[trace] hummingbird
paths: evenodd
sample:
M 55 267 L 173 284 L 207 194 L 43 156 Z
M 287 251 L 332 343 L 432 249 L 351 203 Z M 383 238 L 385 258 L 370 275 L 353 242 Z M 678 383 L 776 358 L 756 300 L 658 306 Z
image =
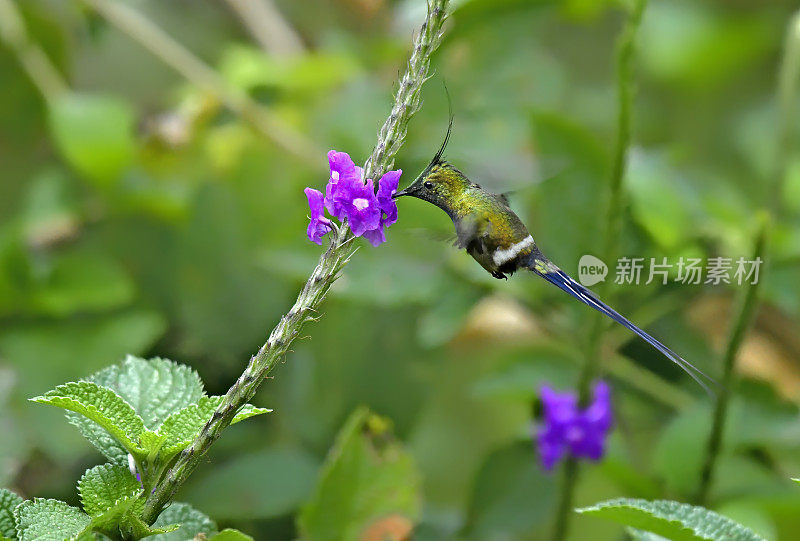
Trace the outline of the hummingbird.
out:
M 504 195 L 491 192 L 471 180 L 457 168 L 442 157 L 451 134 L 453 119 L 451 115 L 447 133 L 441 147 L 421 174 L 406 188 L 394 194 L 394 198 L 409 196 L 432 203 L 448 214 L 454 224 L 456 233 L 455 246 L 464 250 L 495 278 L 508 280 L 508 276 L 519 270 L 530 271 L 587 305 L 607 316 L 636 334 L 681 368 L 708 392 L 709 388 L 703 380 L 714 382 L 710 377 L 606 304 L 592 292 L 574 279 L 543 255 L 526 226 L 510 207 L 508 198 Z

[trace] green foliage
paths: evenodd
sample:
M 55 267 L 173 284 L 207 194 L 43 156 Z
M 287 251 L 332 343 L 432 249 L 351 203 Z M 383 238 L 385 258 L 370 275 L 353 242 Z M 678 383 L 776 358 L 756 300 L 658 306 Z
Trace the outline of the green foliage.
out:
M 50 499 L 35 498 L 34 500 L 27 500 L 15 508 L 14 515 L 19 541 L 63 541 L 67 539 L 76 539 L 90 527 L 91 518 L 80 510 L 61 501 Z
M 16 528 L 14 518 L 14 510 L 19 504 L 23 502 L 23 498 L 8 490 L 0 488 L 0 538 L 16 539 Z
M 143 360 L 129 355 L 122 363 L 104 369 L 90 377 L 89 380 L 113 390 L 133 406 L 148 429 L 155 430 L 171 414 L 200 400 L 204 393 L 202 382 L 196 372 L 190 368 L 164 359 Z M 70 423 L 75 425 L 90 442 L 109 459 L 120 464 L 127 464 L 127 451 L 98 424 L 81 415 L 67 412 L 67 417 Z
M 121 501 L 136 495 L 141 492 L 142 488 L 140 484 L 126 467 L 113 464 L 102 464 L 87 470 L 78 483 L 78 489 L 84 511 L 92 517 L 100 516 L 116 506 Z
M 179 452 L 189 445 L 196 435 L 210 418 L 216 409 L 221 405 L 223 400 L 223 396 L 202 396 L 196 404 L 189 405 L 173 413 L 167 417 L 158 429 L 156 433 L 159 438 L 159 452 L 165 460 Z M 250 417 L 272 411 L 264 408 L 256 408 L 250 405 L 246 405 L 238 411 L 231 422 L 233 424 Z
M 579 513 L 602 517 L 677 541 L 764 541 L 751 530 L 723 516 L 704 508 L 667 500 L 649 501 L 645 500 L 622 498 L 599 503 L 593 506 L 578 509 Z
M 159 534 L 148 538 L 153 541 L 189 541 L 199 534 L 203 534 L 212 539 L 217 532 L 217 526 L 211 519 L 188 504 L 182 503 L 173 503 L 162 512 L 153 524 L 153 528 L 169 528 L 175 524 L 181 524 L 178 528 L 168 532 Z
M 386 420 L 371 413 L 365 408 L 359 408 L 349 418 L 339 433 L 323 467 L 315 493 L 301 511 L 298 521 L 300 529 L 307 538 L 321 541 L 330 540 L 354 541 L 360 539 L 371 525 L 394 515 L 412 523 L 418 519 L 420 480 L 411 456 L 393 439 Z
M 113 461 L 88 469 L 78 484 L 83 511 L 56 500 L 37 499 L 21 503 L 22 499 L 7 490 L 0 491 L 0 535 L 13 538 L 15 530 L 20 540 L 47 539 L 60 540 L 103 534 L 113 538 L 140 539 L 145 537 L 163 541 L 186 541 L 201 533 L 209 537 L 217 532 L 216 525 L 206 516 L 187 504 L 173 502 L 150 527 L 141 519 L 146 495 L 165 472 L 175 454 L 191 443 L 223 401 L 223 397 L 205 395 L 200 377 L 189 368 L 164 359 L 144 360 L 129 356 L 121 363 L 98 372 L 85 381 L 64 384 L 32 400 L 70 410 L 70 419 L 92 443 Z M 247 404 L 234 416 L 233 423 L 270 411 Z M 225 536 L 235 540 L 238 532 L 230 531 Z M 153 429 L 146 428 L 142 415 L 146 417 Z
M 128 452 L 145 466 L 144 471 L 147 478 L 151 468 L 168 463 L 172 457 L 189 445 L 210 418 L 215 409 L 222 403 L 222 397 L 206 397 L 199 376 L 189 368 L 164 359 L 144 360 L 128 356 L 121 364 L 102 370 L 85 381 L 62 385 L 40 397 L 34 397 L 33 401 L 58 406 L 80 415 L 67 415 L 69 419 L 93 445 L 117 465 L 126 464 Z M 235 416 L 232 423 L 271 411 L 246 404 Z M 147 428 L 140 412 L 146 416 L 153 429 Z M 123 396 L 111 389 L 118 389 Z M 136 405 L 136 410 L 128 401 Z
M 253 541 L 253 538 L 237 530 L 228 528 L 221 531 L 212 538 L 215 541 Z
M 90 377 L 89 380 L 115 391 L 132 406 L 142 418 L 146 427 L 154 431 L 171 414 L 199 401 L 204 394 L 203 384 L 198 374 L 190 366 L 182 365 L 170 360 L 158 358 L 146 360 L 129 355 L 120 363 L 104 369 Z
M 36 402 L 57 406 L 81 414 L 98 425 L 105 430 L 130 453 L 139 456 L 144 454 L 145 450 L 140 444 L 140 438 L 145 429 L 143 420 L 128 403 L 112 390 L 87 381 L 69 383 L 61 385 L 43 395 L 30 399 Z
M 238 93 L 258 102 L 324 150 L 315 158 L 297 161 L 249 126 L 253 116 L 232 114 L 205 85 L 187 79 L 92 9 L 55 8 L 61 2 L 15 0 L 32 43 L 41 47 L 73 92 L 45 102 L 20 58 L 0 35 L 0 353 L 0 485 L 52 497 L 69 494 L 82 470 L 102 456 L 127 470 L 127 450 L 101 426 L 79 413 L 66 411 L 71 427 L 49 408 L 32 407 L 25 399 L 81 376 L 120 395 L 144 421 L 141 446 L 154 450 L 163 420 L 207 395 L 221 395 L 288 306 L 321 253 L 304 235 L 308 210 L 302 188 L 323 186 L 328 177 L 325 149 L 345 150 L 361 163 L 370 151 L 408 51 L 408 29 L 420 19 L 425 2 L 273 2 L 303 45 L 289 54 L 265 53 L 228 2 L 126 2 L 205 61 Z M 540 479 L 534 455 L 527 461 L 531 402 L 542 382 L 564 389 L 574 384 L 590 312 L 528 275 L 498 282 L 431 231 L 453 233 L 449 218 L 417 201 L 399 200 L 399 221 L 389 232 L 389 242 L 375 250 L 364 243 L 312 324 L 255 399 L 281 413 L 268 422 L 239 423 L 218 442 L 180 496 L 207 515 L 260 539 L 297 539 L 295 515 L 314 489 L 316 473 L 344 418 L 362 403 L 390 418 L 423 477 L 420 539 L 546 539 L 555 475 Z M 762 289 L 765 305 L 740 357 L 741 371 L 709 500 L 715 510 L 775 541 L 793 541 L 800 530 L 800 493 L 785 475 L 800 472 L 797 347 L 800 181 L 797 100 L 776 101 L 777 70 L 797 2 L 706 2 L 650 0 L 635 44 L 632 146 L 624 189 L 620 257 L 746 257 L 752 223 L 766 186 L 784 176 L 784 215 L 777 219 L 773 254 Z M 629 0 L 469 0 L 455 2 L 445 39 L 432 64 L 437 74 L 423 90 L 424 104 L 397 159 L 403 187 L 430 161 L 447 125 L 447 98 L 438 79 L 446 79 L 456 119 L 446 157 L 475 181 L 511 196 L 544 253 L 570 273 L 583 253 L 598 253 L 616 123 L 615 46 Z M 616 430 L 604 462 L 585 468 L 574 495 L 581 504 L 622 496 L 683 501 L 695 493 L 710 420 L 706 397 L 622 328 L 605 333 L 601 364 L 615 390 Z M 715 357 L 738 285 L 654 285 L 615 287 L 613 306 L 690 361 L 716 376 Z M 622 526 L 576 515 L 572 537 L 604 540 L 622 537 Z M 192 369 L 178 375 L 164 362 L 127 359 L 101 380 L 99 370 L 128 354 L 180 359 L 204 375 L 206 394 Z M 167 467 L 156 458 L 138 464 L 150 483 Z M 779 173 L 781 125 L 793 128 L 785 146 L 786 176 Z

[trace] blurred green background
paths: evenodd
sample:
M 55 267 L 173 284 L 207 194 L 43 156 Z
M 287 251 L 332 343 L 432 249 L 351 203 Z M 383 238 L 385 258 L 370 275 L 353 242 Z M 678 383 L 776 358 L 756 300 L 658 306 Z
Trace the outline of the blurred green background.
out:
M 84 469 L 102 459 L 56 411 L 26 402 L 27 398 L 116 362 L 128 353 L 172 358 L 198 369 L 210 392 L 223 394 L 290 304 L 322 251 L 307 240 L 305 186 L 321 188 L 327 180 L 326 150 L 336 148 L 363 162 L 391 105 L 392 88 L 425 8 L 423 0 L 132 1 L 25 0 L 16 2 L 21 21 L 0 15 L 0 427 L 0 483 L 26 496 L 57 497 L 77 504 L 74 486 Z M 321 314 L 253 401 L 276 412 L 229 429 L 179 495 L 225 526 L 235 526 L 260 539 L 294 539 L 296 511 L 313 491 L 321 463 L 346 417 L 361 404 L 391 420 L 422 481 L 417 539 L 546 539 L 554 509 L 556 476 L 541 473 L 530 439 L 532 398 L 542 381 L 565 389 L 573 385 L 592 314 L 532 275 L 497 282 L 464 254 L 433 238 L 452 227 L 444 214 L 415 200 L 401 200 L 399 221 L 380 248 L 363 245 L 335 286 Z M 800 491 L 788 479 L 800 475 L 800 286 L 800 154 L 787 143 L 798 120 L 775 96 L 786 30 L 795 3 L 788 0 L 651 1 L 643 19 L 635 64 L 637 91 L 621 254 L 642 257 L 749 257 L 757 212 L 778 180 L 784 213 L 776 222 L 761 309 L 739 359 L 741 374 L 710 506 L 774 539 L 795 539 L 800 525 Z M 473 179 L 514 195 L 514 203 L 548 256 L 573 275 L 580 255 L 598 252 L 616 120 L 614 45 L 626 11 L 610 0 L 465 0 L 456 3 L 423 103 L 397 160 L 407 184 L 438 148 L 447 123 L 446 81 L 457 117 L 447 156 Z M 607 334 L 604 364 L 614 389 L 617 423 L 605 461 L 586 469 L 577 489 L 577 506 L 617 496 L 689 500 L 696 489 L 711 404 L 700 388 L 648 347 L 617 327 Z M 715 375 L 737 286 L 650 285 L 615 287 L 615 306 L 691 361 Z M 132 30 L 88 7 L 118 2 L 133 8 L 211 67 L 213 76 L 179 55 L 173 70 L 174 51 Z M 573 539 L 618 539 L 622 529 L 593 518 L 577 516 Z M 54 81 L 35 84 L 22 66 L 39 47 L 56 69 Z M 273 127 L 264 110 L 302 139 L 296 153 Z

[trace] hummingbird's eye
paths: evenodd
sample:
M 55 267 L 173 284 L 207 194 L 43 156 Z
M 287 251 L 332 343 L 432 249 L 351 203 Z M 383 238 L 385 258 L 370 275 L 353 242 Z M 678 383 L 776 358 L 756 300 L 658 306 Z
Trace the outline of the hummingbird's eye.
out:
M 426 189 L 431 189 L 433 185 L 434 184 L 430 181 L 425 181 L 424 184 L 423 184 Z

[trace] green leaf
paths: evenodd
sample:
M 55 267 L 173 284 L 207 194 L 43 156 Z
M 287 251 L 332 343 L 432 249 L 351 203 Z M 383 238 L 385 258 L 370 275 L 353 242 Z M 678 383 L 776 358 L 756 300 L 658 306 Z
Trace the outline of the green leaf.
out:
M 190 405 L 169 416 L 159 428 L 157 434 L 165 438 L 161 452 L 162 456 L 169 456 L 179 452 L 190 444 L 206 423 L 223 400 L 223 396 L 205 396 L 200 399 L 197 404 Z M 234 417 L 231 424 L 233 424 L 253 416 L 269 412 L 270 409 L 258 408 L 248 404 L 240 409 Z
M 0 349 L 5 363 L 15 367 L 18 373 L 16 395 L 33 396 L 64 382 L 74 380 L 77 374 L 88 374 L 107 366 L 110 359 L 122 359 L 127 352 L 147 351 L 166 328 L 166 321 L 158 312 L 136 308 L 105 314 L 88 314 L 64 320 L 41 320 L 4 324 L 0 333 Z M 82 439 L 74 428 L 46 408 L 27 408 L 29 440 L 38 446 L 55 460 L 66 463 L 76 460 L 87 449 L 80 444 Z M 84 419 L 81 415 L 68 412 L 66 416 Z M 113 451 L 101 450 L 105 454 L 114 460 Z M 119 458 L 124 459 L 127 453 L 121 452 Z M 8 446 L 11 442 L 3 442 L 0 447 Z M 114 443 L 119 452 L 123 449 Z M 107 435 L 107 439 L 113 442 L 113 438 Z
M 627 528 L 626 530 L 630 537 L 632 541 L 670 541 L 665 538 L 658 535 L 633 528 Z
M 146 427 L 155 430 L 168 415 L 198 401 L 204 394 L 203 386 L 198 374 L 191 368 L 166 359 L 157 358 L 146 360 L 129 355 L 122 363 L 105 368 L 86 379 L 99 385 L 113 390 L 132 406 L 142 418 Z M 101 427 L 84 416 L 68 412 L 67 417 L 94 446 L 113 462 L 122 465 L 127 464 L 127 451 Z M 140 444 L 146 449 L 156 448 L 159 444 L 152 440 L 155 433 L 144 432 Z
M 223 530 L 216 535 L 211 538 L 212 540 L 217 541 L 253 541 L 253 538 L 243 533 L 238 530 L 229 528 Z
M 111 366 L 92 375 L 88 380 L 113 390 L 129 403 L 142 418 L 147 428 L 154 430 L 171 414 L 199 401 L 204 394 L 203 384 L 198 374 L 190 367 L 167 359 L 155 358 L 147 360 L 128 355 L 121 363 Z
M 577 510 L 578 512 L 597 516 L 663 536 L 676 541 L 763 541 L 763 539 L 751 530 L 723 516 L 704 508 L 667 500 L 646 501 L 646 500 L 621 498 L 599 503 L 595 505 Z
M 92 518 L 90 528 L 94 531 L 102 532 L 112 536 L 116 537 L 120 531 L 126 516 L 130 515 L 129 511 L 131 510 L 138 500 L 136 496 L 129 496 L 116 501 L 113 505 L 100 514 Z
M 130 452 L 134 454 L 141 454 L 145 451 L 139 446 L 139 437 L 145 429 L 144 422 L 131 406 L 112 390 L 87 381 L 80 381 L 61 385 L 41 396 L 32 398 L 32 401 L 56 406 L 78 413 L 95 422 L 112 436 Z
M 131 163 L 135 150 L 135 144 L 133 136 L 134 120 L 134 112 L 127 103 L 112 97 L 70 94 L 63 96 L 53 103 L 50 110 L 50 125 L 51 133 L 56 145 L 68 163 L 95 184 L 99 186 L 108 186 L 118 180 L 124 169 Z
M 19 541 L 62 541 L 76 537 L 82 533 L 89 527 L 91 520 L 84 512 L 59 500 L 35 498 L 36 499 L 22 502 L 14 511 L 14 516 L 17 526 L 17 533 Z
M 111 434 L 102 427 L 93 421 L 82 415 L 71 411 L 66 411 L 66 417 L 68 422 L 78 428 L 81 434 L 97 449 L 113 463 L 120 465 L 126 464 L 128 452 Z M 142 437 L 149 433 L 145 432 Z
M 135 539 L 149 538 L 154 535 L 170 533 L 177 530 L 181 525 L 173 524 L 163 527 L 159 527 L 151 526 L 142 521 L 137 512 L 135 512 L 137 503 L 135 501 L 134 504 L 129 512 L 123 518 L 119 526 L 120 531 L 124 534 Z
M 0 536 L 4 536 L 12 539 L 16 539 L 16 528 L 13 514 L 15 509 L 24 499 L 8 489 L 0 489 Z
M 324 465 L 315 493 L 300 513 L 298 525 L 304 537 L 318 541 L 334 540 L 345 541 L 361 539 L 365 531 L 377 522 L 391 517 L 410 524 L 417 519 L 420 509 L 420 478 L 411 456 L 391 435 L 386 420 L 370 413 L 366 408 L 360 408 L 352 414 L 341 431 Z
M 171 526 L 178 523 L 180 527 L 170 532 L 156 535 L 148 538 L 152 541 L 185 541 L 193 539 L 198 534 L 205 534 L 208 538 L 217 533 L 217 527 L 215 523 L 204 514 L 185 503 L 176 502 L 172 504 L 160 514 L 152 526 L 155 528 L 162 528 Z
M 105 513 L 110 509 L 116 506 L 120 500 L 134 496 L 141 491 L 141 485 L 125 466 L 110 464 L 102 464 L 94 467 L 86 471 L 79 482 L 78 487 L 84 511 L 92 517 L 96 517 Z
M 317 460 L 301 447 L 289 447 L 263 450 L 255 453 L 240 454 L 226 463 L 206 470 L 198 477 L 192 479 L 184 492 L 192 504 L 206 511 L 218 520 L 246 520 L 278 517 L 292 512 L 308 499 L 314 487 L 319 467 Z

